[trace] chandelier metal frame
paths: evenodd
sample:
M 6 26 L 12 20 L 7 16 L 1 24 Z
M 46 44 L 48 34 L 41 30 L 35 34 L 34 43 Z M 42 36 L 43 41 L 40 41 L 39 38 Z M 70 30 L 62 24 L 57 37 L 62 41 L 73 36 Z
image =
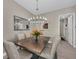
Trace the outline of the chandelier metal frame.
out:
M 29 18 L 29 22 L 31 20 L 40 20 L 47 21 L 47 18 L 43 16 L 37 15 L 33 16 L 35 17 Z M 35 9 L 38 13 L 39 9 L 38 4 L 39 0 L 36 0 L 36 9 Z

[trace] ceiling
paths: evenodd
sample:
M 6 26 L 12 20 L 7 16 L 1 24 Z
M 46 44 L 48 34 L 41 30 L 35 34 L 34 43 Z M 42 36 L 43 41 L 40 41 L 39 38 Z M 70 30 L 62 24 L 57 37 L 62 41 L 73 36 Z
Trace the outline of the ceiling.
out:
M 60 9 L 65 8 L 72 6 L 76 4 L 76 0 L 38 0 L 38 4 L 39 10 L 37 13 L 36 8 L 36 0 L 15 0 L 15 1 L 26 9 L 30 12 L 35 15 L 39 14 L 43 14 L 44 13 L 49 12 Z

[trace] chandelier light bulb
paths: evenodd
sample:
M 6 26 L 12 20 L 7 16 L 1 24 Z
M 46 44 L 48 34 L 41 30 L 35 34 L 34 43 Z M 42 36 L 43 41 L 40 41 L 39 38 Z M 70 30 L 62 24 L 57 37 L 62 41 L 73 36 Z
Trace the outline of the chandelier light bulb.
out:
M 41 15 L 40 18 L 41 19 L 42 19 Z
M 44 19 L 47 20 L 47 18 Z
M 38 15 L 36 18 L 38 19 Z
M 32 18 L 35 19 L 35 17 Z
M 29 19 L 32 20 L 32 18 Z
M 43 19 L 45 19 L 44 16 Z
M 28 21 L 32 20 L 30 19 L 29 17 Z

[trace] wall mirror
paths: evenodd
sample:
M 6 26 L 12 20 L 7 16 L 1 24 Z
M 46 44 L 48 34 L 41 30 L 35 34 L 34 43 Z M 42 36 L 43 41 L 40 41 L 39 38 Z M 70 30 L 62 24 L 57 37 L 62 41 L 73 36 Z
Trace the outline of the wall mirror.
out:
M 16 31 L 21 30 L 19 31 L 24 30 L 29 30 L 30 21 L 29 23 L 28 19 L 22 18 L 23 17 L 14 16 L 14 30 Z
M 39 19 L 33 19 L 31 20 L 23 18 L 18 16 L 14 16 L 14 30 L 17 31 L 21 31 L 28 30 L 32 29 L 37 28 L 41 30 L 48 29 L 48 24 L 47 20 Z

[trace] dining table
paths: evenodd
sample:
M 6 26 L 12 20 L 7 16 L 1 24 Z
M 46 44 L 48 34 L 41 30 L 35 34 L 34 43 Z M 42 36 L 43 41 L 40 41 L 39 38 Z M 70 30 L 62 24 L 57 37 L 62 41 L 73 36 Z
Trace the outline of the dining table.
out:
M 29 51 L 33 53 L 33 57 L 30 59 L 38 59 L 38 58 L 44 49 L 48 42 L 50 38 L 51 37 L 48 37 L 40 36 L 38 39 L 37 43 L 33 37 L 25 38 L 27 39 L 17 40 L 15 44 L 23 48 L 24 48 Z

